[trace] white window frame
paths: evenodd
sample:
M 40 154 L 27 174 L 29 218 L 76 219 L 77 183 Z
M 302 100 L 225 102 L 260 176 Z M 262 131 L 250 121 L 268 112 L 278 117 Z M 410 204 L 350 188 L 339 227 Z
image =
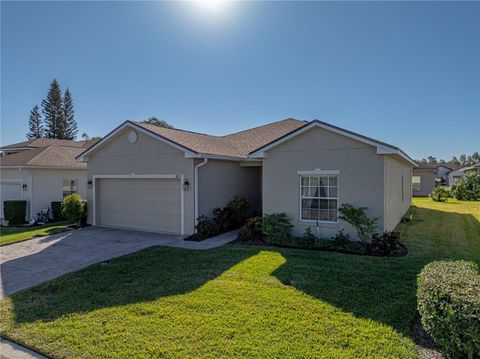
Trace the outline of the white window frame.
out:
M 71 192 L 68 194 L 78 194 L 78 179 L 72 179 L 64 178 L 62 184 L 62 197 L 64 198 L 68 195 L 65 195 L 65 192 Z M 66 190 L 65 181 L 71 182 L 70 183 L 70 191 Z M 71 190 L 72 186 L 71 185 L 72 182 L 74 182 L 74 190 Z
M 412 192 L 413 190 L 419 192 L 417 191 L 421 191 L 421 185 L 422 183 L 421 176 L 417 175 L 412 175 Z M 413 181 L 414 178 L 418 177 L 420 181 L 417 183 Z M 414 187 L 416 186 L 414 185 L 418 185 L 418 189 Z
M 336 170 L 328 170 L 314 169 L 316 170 L 297 171 L 298 179 L 298 194 L 299 202 L 298 200 L 299 209 L 299 221 L 304 223 L 308 223 L 331 224 L 335 225 L 339 223 L 339 218 L 338 210 L 340 206 L 340 171 Z M 336 221 L 317 220 L 307 219 L 303 219 L 302 214 L 302 177 L 306 177 L 309 176 L 324 176 L 337 177 L 337 197 L 328 197 L 323 199 L 337 199 L 337 212 Z M 320 197 L 317 198 L 320 200 Z

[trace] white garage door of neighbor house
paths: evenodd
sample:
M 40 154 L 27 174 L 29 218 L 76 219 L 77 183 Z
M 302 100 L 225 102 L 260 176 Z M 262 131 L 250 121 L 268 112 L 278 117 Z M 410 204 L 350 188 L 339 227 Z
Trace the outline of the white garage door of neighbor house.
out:
M 166 233 L 181 234 L 181 192 L 179 179 L 111 179 L 102 178 L 97 182 L 98 188 L 96 202 L 96 209 L 100 225 L 153 231 Z
M 1 182 L 0 185 L 1 208 L 0 218 L 4 218 L 3 203 L 7 200 L 21 200 L 22 198 L 22 192 L 21 183 L 17 182 Z

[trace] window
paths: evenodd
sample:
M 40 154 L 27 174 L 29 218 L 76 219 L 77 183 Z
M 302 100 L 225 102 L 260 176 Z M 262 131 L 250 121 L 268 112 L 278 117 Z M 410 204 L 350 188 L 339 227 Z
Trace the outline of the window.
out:
M 338 214 L 338 175 L 300 175 L 300 203 L 301 207 L 300 212 L 300 219 L 306 221 L 337 222 Z
M 412 190 L 416 191 L 420 191 L 421 189 L 421 177 L 419 176 L 412 176 Z
M 63 197 L 65 197 L 72 194 L 77 193 L 77 180 L 68 179 L 64 179 L 63 182 Z

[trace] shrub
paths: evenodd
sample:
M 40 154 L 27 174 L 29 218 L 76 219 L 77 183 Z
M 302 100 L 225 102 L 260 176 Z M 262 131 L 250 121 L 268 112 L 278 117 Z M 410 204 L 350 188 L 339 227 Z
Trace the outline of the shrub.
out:
M 452 196 L 459 200 L 480 201 L 480 173 L 470 172 L 460 179 L 453 184 L 451 190 Z
M 361 207 L 357 208 L 349 204 L 342 204 L 339 210 L 340 214 L 339 218 L 349 223 L 357 230 L 358 236 L 361 241 L 366 242 L 370 239 L 375 230 L 377 218 L 369 218 L 366 214 L 366 207 Z
M 480 275 L 478 265 L 472 262 L 462 261 L 437 261 L 426 265 L 418 277 L 418 288 L 417 292 L 418 302 L 418 309 L 424 329 L 433 339 L 449 356 L 460 358 L 466 357 L 471 358 L 478 358 L 480 354 Z
M 293 243 L 296 246 L 300 248 L 311 248 L 315 247 L 316 242 L 317 238 L 316 237 L 312 232 L 312 231 L 311 227 L 307 227 L 304 232 L 303 236 L 299 237 L 295 237 Z
M 7 220 L 9 225 L 15 225 L 24 224 L 26 215 L 27 203 L 25 200 L 8 200 L 4 202 L 4 214 L 5 220 Z
M 369 245 L 369 251 L 371 255 L 378 256 L 392 256 L 398 253 L 402 248 L 400 241 L 400 237 L 399 233 L 391 231 L 391 232 L 386 231 L 383 235 L 374 234 L 371 242 Z
M 226 232 L 236 227 L 233 222 L 232 212 L 230 208 L 224 207 L 226 208 L 216 208 L 212 210 L 212 220 L 214 224 L 215 224 L 217 228 L 216 232 L 221 233 Z
M 62 202 L 51 202 L 52 216 L 54 221 L 61 221 L 65 220 L 65 219 L 62 212 Z
M 196 232 L 194 236 L 197 239 L 204 239 L 218 234 L 218 227 L 213 220 L 204 215 L 202 215 L 198 218 L 197 223 L 195 227 Z
M 80 195 L 76 194 L 72 194 L 65 197 L 62 204 L 62 213 L 68 220 L 76 223 L 81 226 L 81 221 L 85 214 L 86 210 L 86 202 L 81 199 Z
M 247 199 L 242 197 L 236 196 L 231 200 L 229 201 L 225 209 L 225 210 L 229 211 L 230 216 L 231 220 L 231 224 L 232 228 L 237 228 L 243 226 L 249 217 L 249 213 L 250 207 Z
M 450 196 L 450 189 L 449 187 L 441 186 L 436 186 L 430 194 L 430 198 L 434 201 L 439 202 L 443 202 L 447 201 Z
M 256 243 L 263 242 L 262 223 L 262 217 L 257 217 L 259 216 L 248 219 L 245 224 L 240 230 L 237 239 L 242 242 L 251 242 Z
M 332 238 L 333 240 L 334 245 L 339 248 L 346 247 L 347 245 L 350 241 L 350 237 L 348 234 L 344 234 L 344 230 L 342 229 Z
M 266 244 L 283 245 L 290 245 L 292 240 L 292 226 L 288 217 L 285 213 L 276 213 L 272 214 L 264 215 L 262 222 L 262 231 L 265 237 Z

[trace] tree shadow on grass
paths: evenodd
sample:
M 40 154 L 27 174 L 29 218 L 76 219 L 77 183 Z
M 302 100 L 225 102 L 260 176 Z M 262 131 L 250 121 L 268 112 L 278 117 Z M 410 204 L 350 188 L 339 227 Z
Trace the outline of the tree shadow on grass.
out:
M 94 310 L 150 301 L 169 296 L 187 293 L 195 290 L 204 284 L 214 279 L 238 263 L 257 253 L 251 250 L 234 250 L 228 252 L 228 257 L 220 255 L 216 249 L 202 251 L 160 247 L 152 247 L 139 252 L 99 263 L 74 273 L 69 273 L 57 278 L 11 296 L 12 305 L 16 323 L 29 323 L 39 320 L 45 322 L 52 321 L 66 314 L 88 312 Z
M 411 326 L 416 316 L 416 284 L 417 276 L 426 264 L 435 260 L 450 259 L 462 259 L 480 261 L 480 223 L 473 215 L 414 207 L 414 220 L 400 225 L 397 229 L 401 232 L 402 240 L 408 248 L 408 256 L 400 258 L 363 257 L 337 253 L 312 255 L 307 251 L 281 251 L 286 260 L 285 264 L 273 273 L 280 281 L 345 311 L 353 313 L 357 317 L 367 318 L 390 326 L 406 335 L 411 335 Z

